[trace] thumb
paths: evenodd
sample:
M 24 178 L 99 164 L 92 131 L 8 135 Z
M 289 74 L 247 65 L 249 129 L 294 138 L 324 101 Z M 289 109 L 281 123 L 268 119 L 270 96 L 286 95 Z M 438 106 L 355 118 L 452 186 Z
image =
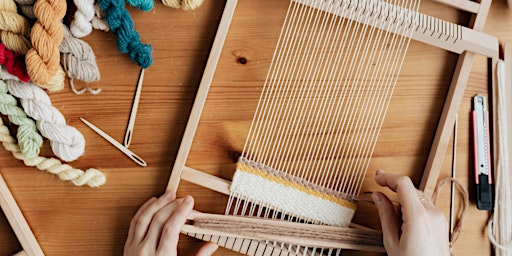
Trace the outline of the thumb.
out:
M 395 248 L 399 241 L 399 235 L 400 229 L 399 218 L 396 213 L 392 203 L 387 196 L 379 192 L 375 192 L 371 195 L 378 210 L 379 215 L 381 223 L 383 234 L 384 245 L 387 249 L 391 248 Z
M 202 246 L 197 253 L 196 256 L 209 256 L 213 254 L 218 248 L 218 245 L 214 243 L 210 242 Z

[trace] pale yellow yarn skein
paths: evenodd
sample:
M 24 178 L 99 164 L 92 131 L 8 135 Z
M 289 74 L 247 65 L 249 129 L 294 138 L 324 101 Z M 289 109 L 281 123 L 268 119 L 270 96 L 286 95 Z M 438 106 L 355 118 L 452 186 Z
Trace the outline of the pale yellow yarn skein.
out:
M 60 66 L 60 54 L 58 48 L 63 38 L 63 29 L 61 20 L 63 19 L 66 11 L 66 0 L 38 0 L 34 6 L 34 13 L 38 20 L 31 29 L 31 37 L 33 48 L 27 52 L 26 59 L 27 70 L 29 75 L 34 83 L 39 85 L 43 88 L 47 89 L 47 85 L 58 70 Z
M 200 6 L 203 2 L 205 0 L 162 0 L 162 3 L 167 6 L 178 9 L 189 10 L 193 10 Z
M 2 0 L 0 3 L 0 41 L 4 44 L 6 48 L 12 51 L 25 55 L 30 48 L 31 48 L 31 44 L 28 38 L 30 31 L 30 26 L 27 20 L 22 16 L 17 13 L 17 8 L 16 3 L 12 0 Z

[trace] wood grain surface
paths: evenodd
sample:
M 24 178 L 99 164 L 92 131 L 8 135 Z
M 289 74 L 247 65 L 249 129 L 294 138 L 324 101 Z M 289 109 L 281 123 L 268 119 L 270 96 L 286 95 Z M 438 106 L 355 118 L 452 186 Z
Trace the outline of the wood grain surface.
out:
M 101 188 L 74 187 L 52 175 L 25 166 L 4 150 L 0 150 L 0 170 L 46 255 L 121 255 L 130 220 L 140 206 L 149 198 L 164 192 L 184 129 L 225 2 L 221 0 L 208 0 L 197 10 L 188 12 L 167 8 L 157 1 L 154 9 L 146 13 L 129 8 L 143 42 L 153 45 L 154 64 L 146 70 L 138 114 L 130 149 L 146 161 L 149 167 L 141 168 L 79 121 L 79 117 L 85 118 L 122 143 L 140 69 L 116 48 L 116 40 L 114 34 L 98 31 L 85 38 L 95 52 L 102 78 L 100 82 L 86 85 L 103 89 L 99 95 L 74 95 L 68 87 L 60 92 L 50 94 L 52 102 L 65 116 L 69 124 L 75 126 L 84 134 L 87 143 L 85 155 L 71 165 L 84 169 L 94 167 L 106 172 L 108 182 Z M 230 180 L 233 170 L 233 156 L 240 152 L 266 75 L 288 4 L 287 0 L 240 0 L 237 8 L 192 148 L 187 165 Z M 418 186 L 456 61 L 457 55 L 420 43 L 412 42 L 363 187 L 363 193 L 377 191 L 390 192 L 376 186 L 373 181 L 373 171 L 381 167 L 389 172 L 409 175 Z M 491 248 L 484 230 L 490 212 L 476 210 L 473 187 L 469 180 L 469 115 L 471 98 L 478 93 L 487 94 L 487 61 L 479 56 L 475 61 L 459 116 L 459 139 L 457 143 L 457 179 L 469 189 L 471 202 L 461 236 L 453 251 L 456 255 L 491 255 Z M 506 0 L 495 0 L 484 32 L 498 37 L 503 41 L 512 41 L 512 11 L 506 7 Z M 183 181 L 179 189 L 179 195 L 193 194 L 196 200 L 196 209 L 212 213 L 222 213 L 226 197 Z M 470 15 L 423 0 L 422 12 L 463 24 L 468 23 Z M 0 214 L 0 255 L 11 255 L 22 249 L 4 217 Z M 374 205 L 361 203 L 353 222 L 376 228 L 380 228 Z M 192 255 L 201 242 L 183 236 L 179 248 L 180 255 Z M 441 191 L 438 205 L 447 215 L 449 210 L 449 187 Z M 451 164 L 451 147 L 445 158 L 441 178 L 449 176 Z M 343 255 L 376 255 L 373 253 L 348 251 Z M 221 248 L 215 255 L 238 255 Z M 47 140 L 41 154 L 51 156 Z

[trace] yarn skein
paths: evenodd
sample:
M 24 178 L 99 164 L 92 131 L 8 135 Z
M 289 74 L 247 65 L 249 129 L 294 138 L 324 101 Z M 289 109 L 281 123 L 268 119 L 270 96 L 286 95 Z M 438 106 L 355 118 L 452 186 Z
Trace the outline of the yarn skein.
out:
M 11 122 L 18 126 L 17 135 L 17 139 L 20 150 L 25 157 L 34 157 L 39 155 L 40 149 L 43 143 L 43 139 L 39 133 L 33 120 L 27 117 L 26 113 L 21 108 L 17 106 L 17 100 L 13 96 L 9 94 L 6 83 L 2 80 L 0 80 L 0 112 L 8 117 L 10 122 Z
M 25 65 L 24 56 L 12 52 L 6 49 L 4 45 L 0 42 L 0 65 L 3 65 L 7 71 L 11 74 L 15 76 L 22 81 L 26 82 L 30 80 L 30 78 L 27 73 L 26 67 Z
M 32 28 L 30 36 L 34 47 L 28 51 L 26 57 L 26 62 L 28 73 L 33 82 L 45 88 L 57 71 L 60 64 L 60 56 L 58 48 L 63 38 L 63 29 L 61 20 L 63 19 L 66 11 L 66 0 L 38 0 L 34 6 L 34 13 L 38 19 Z
M 13 0 L 2 0 L 0 3 L 0 41 L 4 43 L 7 48 L 8 49 L 22 54 L 26 54 L 29 49 L 31 48 L 31 44 L 28 38 L 30 31 L 30 27 L 28 21 L 22 16 L 17 13 L 17 9 L 16 4 Z
M 84 41 L 73 36 L 68 28 L 64 25 L 64 36 L 63 40 L 59 46 L 59 49 L 61 53 L 61 63 L 68 76 L 68 77 L 86 82 L 91 82 L 98 81 L 100 78 L 99 68 L 96 62 L 95 55 L 91 47 Z
M 167 6 L 178 9 L 189 10 L 193 10 L 197 8 L 202 4 L 204 0 L 162 0 L 162 3 Z
M 49 139 L 53 153 L 61 159 L 67 162 L 73 161 L 83 155 L 85 147 L 85 140 L 82 134 L 74 127 L 67 125 L 65 118 L 52 104 L 49 97 L 43 89 L 31 83 L 25 83 L 18 81 L 13 77 L 9 78 L 4 71 L 3 76 L 7 84 L 9 92 L 14 96 L 20 99 L 21 104 L 27 115 L 36 120 L 37 128 L 44 137 Z
M 154 7 L 154 1 L 152 0 L 126 0 L 127 3 L 141 10 L 146 12 L 150 10 Z
M 152 63 L 152 45 L 144 44 L 140 41 L 140 36 L 134 28 L 133 20 L 124 6 L 124 0 L 98 0 L 99 5 L 106 15 L 106 20 L 109 25 L 110 29 L 117 37 L 117 47 L 122 53 L 129 54 L 130 59 L 136 62 L 141 68 L 148 68 Z
M 70 27 L 71 32 L 75 37 L 80 38 L 84 37 L 88 35 L 92 32 L 92 26 L 91 22 L 95 15 L 94 7 L 94 0 L 73 0 L 74 3 L 77 9 L 71 22 Z
M 94 29 L 105 31 L 110 31 L 109 25 L 107 23 L 105 19 L 105 14 L 101 8 L 99 7 L 98 3 L 95 3 L 94 6 L 95 16 L 92 21 L 92 25 Z
M 81 186 L 86 185 L 92 187 L 98 187 L 106 183 L 106 175 L 99 170 L 92 168 L 90 168 L 85 171 L 73 168 L 73 167 L 67 164 L 63 164 L 58 160 L 54 158 L 48 158 L 39 156 L 33 157 L 26 157 L 20 150 L 19 146 L 15 143 L 15 139 L 11 136 L 8 128 L 4 124 L 0 117 L 0 140 L 7 151 L 11 152 L 14 157 L 19 160 L 22 160 L 26 166 L 36 167 L 40 170 L 55 174 L 62 180 L 69 181 L 76 186 Z
M 36 19 L 36 17 L 34 13 L 34 7 L 33 7 L 36 1 L 37 0 L 15 0 L 15 1 L 18 5 L 21 11 L 26 18 L 31 20 Z

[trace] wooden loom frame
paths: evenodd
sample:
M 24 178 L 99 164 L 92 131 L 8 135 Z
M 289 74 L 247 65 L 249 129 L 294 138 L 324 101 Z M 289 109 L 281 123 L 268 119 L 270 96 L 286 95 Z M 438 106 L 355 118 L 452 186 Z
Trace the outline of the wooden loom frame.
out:
M 45 256 L 41 248 L 22 213 L 13 196 L 1 174 L 0 175 L 0 205 L 10 224 L 24 250 L 14 255 L 17 256 L 22 256 L 26 255 L 31 256 Z
M 448 33 L 453 32 L 446 23 L 429 24 L 422 33 L 413 33 L 412 39 L 420 41 L 460 54 L 455 69 L 428 158 L 419 189 L 429 198 L 432 196 L 440 174 L 441 166 L 449 144 L 453 127 L 464 93 L 471 70 L 473 59 L 476 52 L 497 61 L 499 48 L 497 39 L 482 33 L 487 16 L 490 8 L 491 0 L 483 0 L 479 3 L 468 0 L 431 0 L 472 14 L 471 22 L 469 27 L 462 27 L 464 34 L 457 30 L 456 35 L 462 35 L 462 46 L 452 50 L 448 44 L 442 40 L 437 40 L 432 37 L 425 36 L 426 32 L 434 32 L 442 26 L 442 30 Z M 167 190 L 177 191 L 181 180 L 185 180 L 217 192 L 229 195 L 230 181 L 185 166 L 200 119 L 215 72 L 238 0 L 227 0 L 219 26 L 190 115 L 172 171 Z M 190 225 L 185 225 L 182 232 L 196 233 L 197 229 Z M 375 250 L 366 246 L 341 245 L 345 248 Z M 219 232 L 209 234 L 219 236 L 228 234 Z M 244 236 L 229 234 L 233 237 L 244 238 Z M 437 39 L 441 38 L 441 33 Z

